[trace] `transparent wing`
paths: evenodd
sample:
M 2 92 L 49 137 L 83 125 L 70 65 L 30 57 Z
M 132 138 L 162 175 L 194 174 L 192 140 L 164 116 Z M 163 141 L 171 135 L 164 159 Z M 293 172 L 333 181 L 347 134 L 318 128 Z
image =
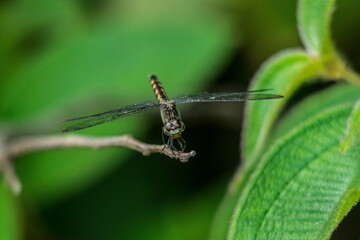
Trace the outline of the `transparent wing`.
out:
M 118 119 L 129 115 L 148 110 L 158 107 L 160 104 L 156 102 L 146 102 L 138 104 L 123 107 L 118 109 L 111 110 L 106 112 L 81 117 L 70 119 L 64 121 L 62 122 L 74 121 L 84 119 L 84 120 L 80 122 L 70 126 L 62 130 L 62 132 L 69 132 L 87 128 L 104 123 Z
M 244 92 L 222 93 L 206 93 L 189 95 L 185 95 L 179 96 L 172 100 L 173 102 L 181 104 L 182 103 L 188 103 L 213 102 L 235 102 L 239 101 L 260 100 L 271 99 L 282 98 L 283 96 L 275 94 L 257 93 L 260 92 L 268 91 L 271 89 L 266 89 L 264 90 L 260 90 Z

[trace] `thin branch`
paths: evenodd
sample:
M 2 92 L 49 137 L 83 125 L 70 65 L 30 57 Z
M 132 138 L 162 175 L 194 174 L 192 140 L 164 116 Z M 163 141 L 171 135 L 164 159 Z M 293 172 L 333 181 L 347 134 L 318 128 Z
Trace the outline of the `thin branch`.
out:
M 9 156 L 6 151 L 6 147 L 4 139 L 0 137 L 0 172 L 2 171 L 4 175 L 5 180 L 11 190 L 15 195 L 19 195 L 21 191 L 22 187 L 21 183 L 18 178 L 15 172 Z
M 155 153 L 161 153 L 173 158 L 178 159 L 182 162 L 187 162 L 189 158 L 193 157 L 196 155 L 195 151 L 185 152 L 172 150 L 168 145 L 157 145 L 144 143 L 139 141 L 128 135 L 116 137 L 101 137 L 103 138 L 88 137 L 76 135 L 65 135 L 61 136 L 57 135 L 51 136 L 43 135 L 45 136 L 33 136 L 17 138 L 10 140 L 6 140 L 4 136 L 0 136 L 0 172 L 3 172 L 6 181 L 12 191 L 17 196 L 21 191 L 22 186 L 14 170 L 12 161 L 13 159 L 22 155 L 38 151 L 51 150 L 49 149 L 72 148 L 88 148 L 97 149 L 113 147 L 124 147 L 132 149 L 141 153 L 146 156 Z
M 114 147 L 124 147 L 132 149 L 141 153 L 146 156 L 152 153 L 161 153 L 173 158 L 178 159 L 182 162 L 187 162 L 189 158 L 193 157 L 196 155 L 195 151 L 185 152 L 172 150 L 166 145 L 157 145 L 144 143 L 139 141 L 128 135 L 116 137 L 87 137 L 76 135 L 67 135 L 61 136 L 57 135 L 53 136 L 48 136 L 36 136 L 24 137 L 12 140 L 7 145 L 7 150 L 8 156 L 12 158 L 32 152 L 52 149 L 67 148 L 91 148 L 96 149 Z

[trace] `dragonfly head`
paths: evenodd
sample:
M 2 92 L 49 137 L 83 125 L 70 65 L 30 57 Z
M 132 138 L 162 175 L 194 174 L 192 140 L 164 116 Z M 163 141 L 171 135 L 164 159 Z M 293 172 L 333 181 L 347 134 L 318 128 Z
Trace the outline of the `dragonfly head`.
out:
M 163 128 L 165 135 L 172 137 L 170 138 L 176 139 L 181 138 L 181 135 L 184 130 L 185 130 L 185 126 L 183 122 L 181 120 L 173 119 L 165 124 Z

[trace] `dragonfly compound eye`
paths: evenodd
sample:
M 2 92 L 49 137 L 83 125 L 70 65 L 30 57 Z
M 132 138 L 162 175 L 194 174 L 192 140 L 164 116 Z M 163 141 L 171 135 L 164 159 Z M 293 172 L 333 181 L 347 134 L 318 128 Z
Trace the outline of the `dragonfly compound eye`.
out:
M 172 126 L 175 128 L 180 128 L 180 123 L 176 120 L 175 120 L 171 122 Z
M 169 121 L 168 123 L 166 123 L 164 127 L 167 131 L 171 131 L 172 129 L 172 125 Z

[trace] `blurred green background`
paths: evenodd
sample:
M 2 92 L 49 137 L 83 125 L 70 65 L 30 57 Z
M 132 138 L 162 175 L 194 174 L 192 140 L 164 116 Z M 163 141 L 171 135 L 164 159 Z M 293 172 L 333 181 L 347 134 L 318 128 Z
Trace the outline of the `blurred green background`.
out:
M 146 100 L 155 100 L 147 76 L 151 73 L 157 74 L 169 96 L 198 92 L 243 91 L 247 89 L 249 81 L 261 63 L 273 54 L 282 49 L 301 46 L 296 29 L 296 1 L 282 0 L 267 1 L 263 0 L 79 0 L 72 1 L 53 0 L 2 0 L 0 4 L 0 133 L 10 132 L 13 136 L 39 134 L 57 134 L 63 125 L 56 123 L 64 119 L 103 111 Z M 131 240 L 148 239 L 206 239 L 215 213 L 240 160 L 239 146 L 243 104 L 192 104 L 180 107 L 186 127 L 185 136 L 189 150 L 197 150 L 197 156 L 185 164 L 158 154 L 147 157 L 127 149 L 86 150 L 72 149 L 36 153 L 16 159 L 16 170 L 23 184 L 23 192 L 20 197 L 13 197 L 3 181 L 0 187 L 0 222 L 2 239 L 77 239 L 98 240 L 127 239 Z M 111 136 L 130 134 L 145 142 L 161 144 L 161 122 L 158 110 L 133 116 L 79 132 L 84 135 Z M 356 70 L 360 68 L 360 55 L 354 51 L 360 38 L 357 10 L 360 6 L 359 0 L 338 1 L 333 23 L 333 36 L 339 49 Z M 333 239 L 359 239 L 360 230 L 353 227 L 354 222 L 359 222 L 359 210 L 355 209 L 334 234 Z M 310 93 L 329 84 L 315 83 L 304 87 L 302 93 Z M 291 103 L 295 103 L 303 94 L 298 94 Z

